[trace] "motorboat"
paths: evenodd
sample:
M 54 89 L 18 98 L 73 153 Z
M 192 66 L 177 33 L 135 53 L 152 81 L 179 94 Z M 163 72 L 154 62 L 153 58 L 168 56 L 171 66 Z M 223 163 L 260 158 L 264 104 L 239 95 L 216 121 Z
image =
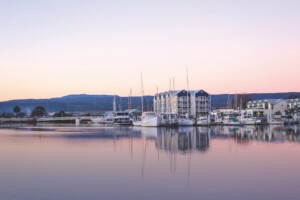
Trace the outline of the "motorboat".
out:
M 254 117 L 243 117 L 243 119 L 241 121 L 242 124 L 245 125 L 255 125 L 257 121 L 258 120 Z
M 238 125 L 236 126 L 241 125 L 243 124 L 237 119 L 238 118 L 233 117 L 225 116 L 222 122 L 224 126 L 225 125 Z
M 141 122 L 141 126 L 144 127 L 155 127 L 160 126 L 160 121 L 161 123 L 160 119 L 159 115 L 158 115 L 154 112 L 144 112 L 142 113 Z
M 114 119 L 113 124 L 116 125 L 132 125 L 132 121 L 129 116 L 129 113 L 128 112 L 118 111 L 119 112 L 115 112 L 114 115 Z
M 113 124 L 114 122 L 114 117 L 115 117 L 113 112 L 106 112 L 104 116 L 104 123 L 107 124 Z

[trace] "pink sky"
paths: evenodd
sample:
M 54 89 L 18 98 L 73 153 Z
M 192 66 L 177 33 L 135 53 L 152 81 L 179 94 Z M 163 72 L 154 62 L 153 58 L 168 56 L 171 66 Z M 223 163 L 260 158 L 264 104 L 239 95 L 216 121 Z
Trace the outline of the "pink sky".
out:
M 300 65 L 299 56 L 300 48 L 299 29 L 300 15 L 297 9 L 300 5 L 297 1 L 276 2 L 272 1 L 231 2 L 223 3 L 178 2 L 174 1 L 132 2 L 102 2 L 88 1 L 84 3 L 66 1 L 62 5 L 60 1 L 20 3 L 7 2 L 2 5 L 5 11 L 0 13 L 1 36 L 0 41 L 0 67 L 1 71 L 0 88 L 0 101 L 13 99 L 36 98 L 44 98 L 83 93 L 90 94 L 114 94 L 127 96 L 131 87 L 134 95 L 140 95 L 140 72 L 143 72 L 145 93 L 151 95 L 155 93 L 158 85 L 159 91 L 169 90 L 169 78 L 174 77 L 176 89 L 186 89 L 186 66 L 189 66 L 190 89 L 203 89 L 212 94 L 241 92 L 245 93 L 258 92 L 279 92 L 300 91 Z

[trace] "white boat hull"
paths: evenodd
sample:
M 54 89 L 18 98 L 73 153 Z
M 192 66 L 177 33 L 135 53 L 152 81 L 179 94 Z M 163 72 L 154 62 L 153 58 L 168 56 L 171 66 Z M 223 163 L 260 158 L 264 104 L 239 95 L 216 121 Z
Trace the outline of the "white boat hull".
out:
M 156 117 L 147 117 L 143 119 L 142 118 L 141 126 L 144 127 L 156 127 L 160 126 L 160 119 L 157 115 Z
M 114 122 L 114 118 L 105 118 L 104 123 L 107 124 L 113 124 Z
M 104 119 L 104 123 L 110 125 L 112 125 L 114 122 L 114 115 L 110 114 L 109 114 L 105 116 Z
M 193 120 L 187 119 L 178 119 L 178 126 L 193 126 Z
M 136 126 L 141 126 L 142 122 L 141 120 L 137 121 L 133 121 L 133 125 Z
M 114 119 L 114 120 L 113 124 L 116 125 L 132 125 L 132 120 L 128 117 L 130 116 L 116 116 Z
M 200 126 L 206 126 L 210 125 L 210 120 L 208 119 L 198 119 L 196 124 Z
M 255 120 L 251 121 L 253 120 L 245 120 L 247 121 L 243 121 L 242 124 L 245 125 L 255 125 L 256 123 L 256 121 Z

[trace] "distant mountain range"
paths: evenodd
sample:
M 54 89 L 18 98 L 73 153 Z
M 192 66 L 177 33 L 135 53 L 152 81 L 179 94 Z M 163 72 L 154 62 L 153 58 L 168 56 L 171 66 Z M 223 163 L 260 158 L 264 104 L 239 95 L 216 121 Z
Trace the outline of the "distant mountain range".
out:
M 92 112 L 107 111 L 112 110 L 113 104 L 113 100 L 114 96 L 110 95 L 96 95 L 81 94 L 77 95 L 70 95 L 56 98 L 44 99 L 35 99 L 13 100 L 2 102 L 0 102 L 0 113 L 5 112 L 12 112 L 14 106 L 18 105 L 21 109 L 22 112 L 29 114 L 33 108 L 37 106 L 41 106 L 45 107 L 48 112 L 57 112 L 62 110 L 66 112 Z M 300 97 L 300 92 L 288 92 L 286 93 L 254 93 L 248 94 L 252 100 L 269 99 L 286 99 L 290 97 Z M 232 98 L 234 94 L 218 94 L 216 95 L 211 95 L 212 99 L 212 107 L 216 108 L 221 107 L 225 107 L 227 104 L 228 98 Z M 128 97 L 124 97 L 116 96 L 117 108 L 123 110 L 128 109 Z M 152 109 L 153 105 L 153 96 L 144 96 L 144 107 L 148 110 Z M 141 97 L 132 97 L 132 108 L 141 108 Z
M 79 94 L 77 95 L 70 95 L 56 98 L 44 99 L 33 99 L 13 100 L 2 102 L 0 102 L 0 113 L 5 112 L 12 112 L 14 106 L 18 105 L 21 109 L 22 112 L 29 114 L 35 106 L 42 106 L 49 112 L 56 112 L 60 111 L 71 112 L 90 112 L 111 111 L 113 108 L 113 101 L 114 95 L 97 95 Z M 128 109 L 128 97 L 124 97 L 116 96 L 116 102 L 117 110 L 123 110 Z M 144 96 L 144 105 L 145 109 L 151 109 L 153 104 L 153 96 Z M 131 99 L 132 108 L 141 108 L 141 97 L 132 97 Z

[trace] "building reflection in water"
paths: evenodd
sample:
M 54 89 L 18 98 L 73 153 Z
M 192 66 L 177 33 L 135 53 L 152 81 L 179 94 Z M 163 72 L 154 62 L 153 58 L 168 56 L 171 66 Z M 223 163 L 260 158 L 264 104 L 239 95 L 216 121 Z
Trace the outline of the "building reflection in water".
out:
M 177 129 L 173 128 L 161 128 L 157 129 L 158 133 L 157 132 L 156 147 L 157 149 L 164 150 L 170 152 L 178 152 L 201 151 L 206 151 L 209 147 L 209 131 L 210 129 L 206 127 L 181 127 Z
M 218 137 L 227 138 L 231 138 L 235 139 L 237 143 L 241 143 L 245 144 L 251 141 L 274 142 L 282 142 L 287 141 L 296 142 L 300 142 L 300 131 L 299 126 L 245 126 L 241 127 L 229 126 L 217 126 L 215 127 L 211 127 L 211 137 L 214 138 L 220 138 Z
M 140 129 L 142 137 L 148 139 L 155 140 L 155 144 L 157 149 L 175 153 L 179 152 L 183 153 L 191 151 L 192 152 L 204 152 L 209 149 L 210 139 L 219 138 L 235 140 L 236 143 L 242 144 L 246 144 L 252 141 L 271 142 L 282 142 L 286 141 L 295 142 L 300 142 L 300 130 L 299 126 L 231 126 L 214 126 L 210 127 L 186 127 L 172 128 L 168 127 L 154 128 L 144 128 Z

